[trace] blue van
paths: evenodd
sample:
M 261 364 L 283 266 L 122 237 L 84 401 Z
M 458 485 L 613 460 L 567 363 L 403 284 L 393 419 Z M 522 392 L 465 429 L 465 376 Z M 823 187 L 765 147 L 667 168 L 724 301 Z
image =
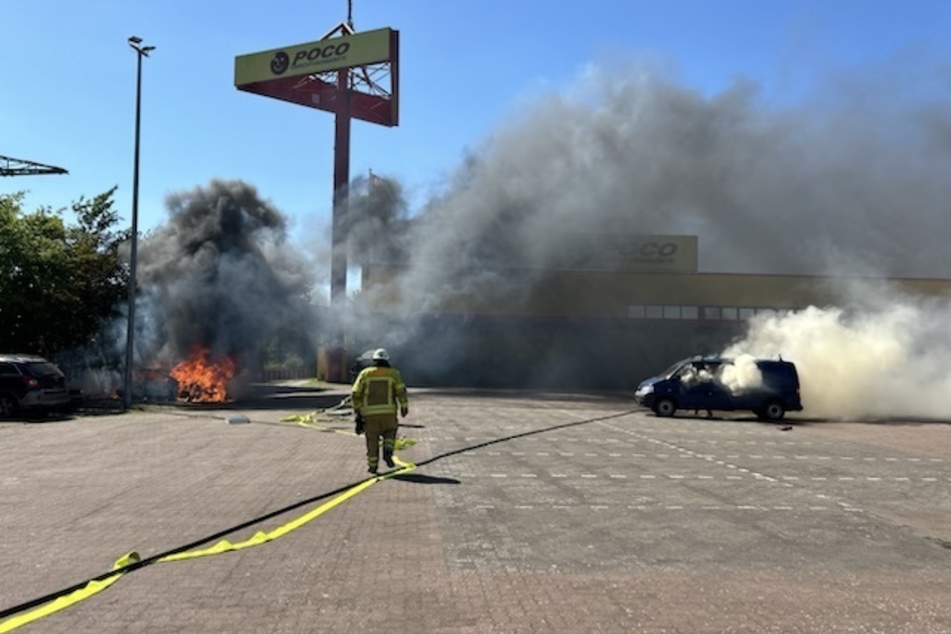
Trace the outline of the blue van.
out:
M 679 409 L 690 410 L 751 410 L 759 419 L 774 421 L 782 419 L 787 411 L 802 411 L 798 373 L 794 364 L 788 361 L 760 359 L 744 355 L 734 359 L 718 357 L 693 357 L 679 361 L 660 374 L 640 383 L 635 393 L 635 402 L 653 410 L 657 416 L 670 417 Z

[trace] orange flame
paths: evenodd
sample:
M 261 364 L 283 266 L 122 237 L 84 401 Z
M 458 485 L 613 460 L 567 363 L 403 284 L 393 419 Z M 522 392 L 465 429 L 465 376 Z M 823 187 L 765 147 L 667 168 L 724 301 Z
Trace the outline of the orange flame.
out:
M 227 394 L 226 386 L 228 382 L 236 373 L 236 363 L 227 356 L 213 362 L 209 360 L 210 350 L 197 346 L 193 346 L 190 359 L 181 362 L 172 368 L 170 374 L 178 383 L 178 399 L 193 402 L 222 402 L 226 400 Z

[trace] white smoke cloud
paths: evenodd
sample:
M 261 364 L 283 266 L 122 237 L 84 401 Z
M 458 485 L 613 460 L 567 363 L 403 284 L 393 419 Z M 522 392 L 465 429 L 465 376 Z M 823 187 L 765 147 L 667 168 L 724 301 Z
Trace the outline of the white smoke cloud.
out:
M 755 356 L 748 354 L 740 354 L 733 359 L 732 364 L 725 364 L 721 367 L 720 380 L 732 393 L 757 388 L 762 384 L 762 374 L 755 362 Z
M 811 307 L 800 311 L 758 315 L 751 319 L 748 332 L 742 340 L 731 345 L 723 354 L 730 355 L 744 353 L 775 358 L 779 356 L 795 363 L 799 371 L 805 416 L 838 419 L 901 417 L 951 419 L 951 408 L 947 396 L 951 391 L 951 300 L 898 295 L 893 289 L 863 285 L 855 290 L 847 307 Z
M 693 365 L 689 365 L 678 373 L 681 383 L 686 386 L 691 386 L 698 383 L 709 382 L 715 379 L 715 375 L 705 368 L 698 368 Z

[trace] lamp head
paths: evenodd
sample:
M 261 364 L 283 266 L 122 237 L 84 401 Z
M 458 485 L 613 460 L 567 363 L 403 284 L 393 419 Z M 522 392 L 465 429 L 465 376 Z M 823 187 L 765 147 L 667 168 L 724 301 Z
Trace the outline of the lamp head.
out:
M 143 39 L 137 36 L 130 36 L 128 40 L 130 47 L 134 49 L 140 56 L 148 56 L 149 52 L 155 49 L 155 46 L 142 46 Z

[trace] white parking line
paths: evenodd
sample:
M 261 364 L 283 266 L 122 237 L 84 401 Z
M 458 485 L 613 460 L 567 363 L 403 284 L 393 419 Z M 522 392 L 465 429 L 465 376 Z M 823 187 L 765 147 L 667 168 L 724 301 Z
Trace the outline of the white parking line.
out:
M 805 479 L 822 482 L 833 480 L 839 482 L 918 482 L 933 483 L 947 480 L 951 483 L 951 478 L 941 478 L 933 476 L 926 476 L 913 479 L 906 476 L 885 477 L 881 476 L 866 476 L 862 477 L 850 476 L 815 476 L 808 478 L 791 475 L 770 476 L 733 465 L 727 466 L 743 474 L 714 475 L 701 473 L 688 475 L 680 473 L 658 474 L 654 473 L 644 474 L 630 474 L 612 473 L 604 475 L 589 473 L 572 474 L 560 473 L 520 473 L 516 474 L 479 472 L 454 474 L 458 478 L 473 479 L 482 477 L 497 478 L 522 478 L 526 479 L 555 478 L 568 479 L 572 478 L 595 479 L 602 477 L 619 480 L 625 480 L 634 477 L 645 480 L 661 479 L 674 480 L 696 480 L 709 481 L 726 480 L 731 481 L 742 480 L 748 477 L 756 480 L 778 482 L 795 482 Z

